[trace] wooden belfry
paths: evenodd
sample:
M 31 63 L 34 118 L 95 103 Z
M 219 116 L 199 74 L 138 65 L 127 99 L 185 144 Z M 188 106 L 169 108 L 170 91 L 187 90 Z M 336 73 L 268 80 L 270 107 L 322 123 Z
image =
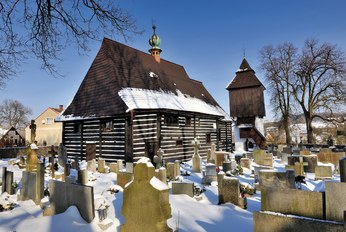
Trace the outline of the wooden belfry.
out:
M 234 78 L 226 88 L 229 92 L 230 108 L 230 116 L 236 119 L 236 125 L 239 126 L 240 138 L 243 139 L 248 139 L 252 138 L 255 142 L 258 147 L 264 148 L 265 144 L 265 137 L 257 130 L 255 122 L 256 117 L 261 118 L 265 116 L 264 92 L 265 88 L 256 76 L 254 70 L 250 66 L 245 58 L 244 58 L 239 68 L 236 72 L 236 76 Z

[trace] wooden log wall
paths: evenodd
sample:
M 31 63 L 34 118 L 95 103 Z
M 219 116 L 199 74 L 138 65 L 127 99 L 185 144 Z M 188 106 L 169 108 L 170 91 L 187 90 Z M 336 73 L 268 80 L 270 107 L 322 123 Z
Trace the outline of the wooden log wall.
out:
M 157 141 L 157 114 L 144 114 L 140 115 L 135 115 L 133 121 L 132 128 L 133 126 L 133 157 L 138 157 L 147 155 L 146 154 L 146 143 L 152 143 L 156 141 Z
M 113 161 L 117 159 L 125 159 L 125 118 L 116 118 L 112 119 L 113 125 L 113 129 L 108 131 L 101 131 L 100 126 L 102 121 L 98 120 L 88 120 L 77 122 L 65 122 L 64 125 L 63 141 L 68 153 L 68 157 L 72 159 L 77 155 L 84 160 L 86 157 L 86 147 L 89 145 L 96 145 L 96 158 L 101 157 L 109 161 Z M 81 128 L 79 131 L 76 131 L 76 124 L 80 124 Z
M 231 125 L 212 118 L 192 117 L 191 116 L 175 115 L 172 117 L 179 117 L 174 122 L 169 123 L 165 117 L 170 117 L 173 115 L 160 113 L 149 113 L 141 114 L 137 113 L 126 121 L 125 117 L 112 119 L 113 125 L 113 130 L 101 130 L 102 121 L 98 119 L 96 120 L 88 120 L 77 122 L 64 122 L 64 127 L 63 140 L 67 150 L 69 158 L 73 158 L 77 155 L 85 160 L 86 156 L 87 145 L 94 145 L 96 148 L 96 157 L 101 157 L 106 159 L 106 161 L 113 161 L 117 159 L 124 159 L 128 160 L 142 156 L 152 157 L 160 147 L 164 150 L 164 157 L 166 161 L 183 160 L 188 160 L 193 156 L 194 146 L 192 142 L 196 136 L 200 143 L 199 153 L 202 157 L 206 157 L 207 151 L 210 147 L 211 143 L 215 143 L 221 150 L 226 150 L 226 135 L 231 141 Z M 76 123 L 81 125 L 80 130 L 76 132 Z

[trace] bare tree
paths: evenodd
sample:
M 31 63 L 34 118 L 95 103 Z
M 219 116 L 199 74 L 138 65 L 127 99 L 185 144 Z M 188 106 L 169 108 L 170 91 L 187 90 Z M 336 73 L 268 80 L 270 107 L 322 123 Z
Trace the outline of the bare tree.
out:
M 5 99 L 0 106 L 0 126 L 7 129 L 11 127 L 12 126 L 16 128 L 16 129 L 21 128 L 23 128 L 29 123 L 28 116 L 32 114 L 32 111 L 21 103 L 19 101 L 15 100 Z
M 127 40 L 133 35 L 141 32 L 136 28 L 136 24 L 132 16 L 126 11 L 120 8 L 115 1 L 89 0 L 38 0 L 34 1 L 20 0 L 6 0 L 0 2 L 0 87 L 3 86 L 7 79 L 14 75 L 21 60 L 30 57 L 38 58 L 42 63 L 41 68 L 50 73 L 55 75 L 59 74 L 54 63 L 61 56 L 61 52 L 66 46 L 77 45 L 79 51 L 87 51 L 90 40 L 95 40 L 100 39 L 104 36 L 114 37 L 114 35 L 120 35 Z
M 270 94 L 270 100 L 275 117 L 279 118 L 282 123 L 283 128 L 285 132 L 286 138 L 286 144 L 291 144 L 292 140 L 290 133 L 289 122 L 290 117 L 294 100 L 291 94 L 292 90 L 290 84 L 292 80 L 296 63 L 297 53 L 297 49 L 290 43 L 285 43 L 282 45 L 278 45 L 277 47 L 269 46 L 264 47 L 260 51 L 260 68 L 264 71 L 268 85 L 267 89 Z
M 307 134 L 307 143 L 313 143 L 313 134 L 312 121 L 316 118 L 320 118 L 329 121 L 334 121 L 338 119 L 336 116 L 344 107 L 346 101 L 345 76 L 346 71 L 345 64 L 345 58 L 344 54 L 336 45 L 332 45 L 327 43 L 319 44 L 316 39 L 306 40 L 301 55 L 299 56 L 293 82 L 289 82 L 292 88 L 292 92 L 304 115 L 306 124 Z

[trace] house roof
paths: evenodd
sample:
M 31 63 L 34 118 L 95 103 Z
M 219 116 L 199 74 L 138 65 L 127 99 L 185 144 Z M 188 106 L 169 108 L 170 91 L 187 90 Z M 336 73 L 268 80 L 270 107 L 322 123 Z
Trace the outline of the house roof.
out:
M 62 114 L 62 117 L 103 117 L 126 113 L 128 110 L 148 108 L 169 108 L 169 104 L 165 107 L 164 99 L 156 96 L 168 94 L 192 99 L 196 101 L 202 101 L 207 104 L 220 110 L 217 115 L 227 115 L 205 88 L 201 82 L 189 78 L 185 70 L 182 66 L 173 63 L 162 59 L 158 62 L 150 55 L 112 40 L 105 38 L 98 53 L 74 97 L 70 104 Z M 195 111 L 195 109 L 185 106 L 182 110 L 191 111 Z M 143 103 L 143 97 L 149 104 L 137 104 L 140 99 Z M 161 102 L 153 105 L 153 101 Z M 180 101 L 175 104 L 183 104 Z M 176 110 L 181 108 L 172 108 Z M 210 114 L 216 114 L 211 111 Z M 137 91 L 141 91 L 139 95 Z M 124 97 L 124 93 L 128 94 Z M 60 120 L 65 120 L 61 117 Z
M 265 89 L 264 87 L 257 77 L 256 78 L 255 72 L 250 66 L 245 58 L 244 58 L 239 68 L 236 73 L 235 77 L 233 79 L 226 88 L 228 90 L 245 88 L 252 87 L 258 87 L 263 86 L 264 90 Z
M 63 112 L 63 107 L 56 108 L 50 107 L 49 107 L 46 109 L 34 119 L 37 120 L 39 118 L 48 111 L 51 110 L 56 113 L 57 116 L 59 116 L 59 114 Z M 27 125 L 28 128 L 30 125 Z

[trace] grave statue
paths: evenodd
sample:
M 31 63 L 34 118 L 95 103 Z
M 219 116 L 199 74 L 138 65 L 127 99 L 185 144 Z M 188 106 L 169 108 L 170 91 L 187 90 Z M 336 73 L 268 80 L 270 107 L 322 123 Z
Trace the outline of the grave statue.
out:
M 154 156 L 153 160 L 156 165 L 156 169 L 159 169 L 162 165 L 162 163 L 164 152 L 160 147 L 158 151 L 157 150 L 157 155 Z
M 60 142 L 58 149 L 58 162 L 60 166 L 64 167 L 67 162 L 67 152 L 65 146 L 61 143 Z
M 31 120 L 31 123 L 29 129 L 30 127 L 31 133 L 31 143 L 34 143 L 35 142 L 36 132 L 36 127 L 35 120 Z

